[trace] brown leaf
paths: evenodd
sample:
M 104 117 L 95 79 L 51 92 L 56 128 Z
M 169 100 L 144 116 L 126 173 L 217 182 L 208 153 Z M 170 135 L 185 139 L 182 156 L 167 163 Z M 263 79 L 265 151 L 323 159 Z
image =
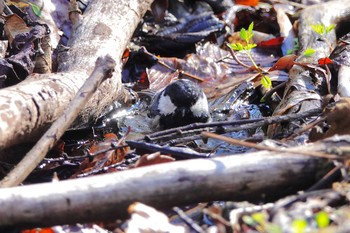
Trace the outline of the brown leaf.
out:
M 135 167 L 140 167 L 145 166 L 152 165 L 169 162 L 175 161 L 176 160 L 172 157 L 167 155 L 163 155 L 159 153 L 161 152 L 157 152 L 155 153 L 143 155 L 135 164 Z
M 287 55 L 283 57 L 282 57 L 267 71 L 282 70 L 290 70 L 295 63 L 294 62 L 297 57 L 295 54 L 291 54 L 293 55 Z
M 326 109 L 325 113 L 326 115 L 326 120 L 327 126 L 322 128 L 319 126 L 312 129 L 309 136 L 310 141 L 315 141 L 326 138 L 330 137 L 336 134 L 341 135 L 350 134 L 350 121 L 349 117 L 350 113 L 350 98 L 344 98 L 340 99 L 333 107 Z
M 17 35 L 21 33 L 29 33 L 31 29 L 32 28 L 27 27 L 27 26 L 23 19 L 18 16 L 19 15 L 13 14 L 12 15 L 6 16 L 6 20 L 4 28 L 5 28 L 6 35 L 8 36 L 10 44 L 11 44 L 15 37 Z

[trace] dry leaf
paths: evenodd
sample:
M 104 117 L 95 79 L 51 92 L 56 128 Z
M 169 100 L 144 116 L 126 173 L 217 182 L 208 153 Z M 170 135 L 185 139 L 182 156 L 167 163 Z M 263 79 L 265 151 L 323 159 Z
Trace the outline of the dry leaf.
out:
M 350 134 L 350 121 L 349 117 L 350 113 L 350 98 L 341 98 L 334 106 L 330 108 L 325 110 L 326 117 L 326 121 L 327 125 L 324 127 L 317 126 L 311 130 L 309 137 L 310 141 L 315 141 L 326 138 L 330 137 L 336 134 L 341 135 Z
M 135 167 L 140 167 L 145 166 L 152 165 L 169 162 L 175 161 L 176 160 L 172 157 L 167 155 L 163 155 L 159 153 L 161 152 L 157 152 L 155 153 L 143 155 L 135 164 Z
M 290 70 L 295 63 L 296 62 L 294 62 L 297 57 L 297 56 L 293 54 L 294 55 L 287 55 L 280 58 L 268 71 L 281 70 Z
M 19 15 L 13 14 L 12 15 L 6 16 L 6 20 L 4 28 L 5 28 L 6 35 L 8 36 L 10 44 L 11 44 L 15 37 L 17 35 L 21 33 L 29 33 L 31 29 L 32 28 L 27 27 L 27 26 L 23 19 L 18 16 Z

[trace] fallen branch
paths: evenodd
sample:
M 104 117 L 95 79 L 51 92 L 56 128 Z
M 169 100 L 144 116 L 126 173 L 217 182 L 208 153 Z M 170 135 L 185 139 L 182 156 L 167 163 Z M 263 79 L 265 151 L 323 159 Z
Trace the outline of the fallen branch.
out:
M 151 166 L 138 168 L 126 171 L 72 180 L 10 188 L 0 189 L 0 226 L 4 227 L 9 226 L 31 227 L 70 224 L 78 222 L 105 221 L 127 217 L 127 208 L 131 203 L 138 201 L 159 208 L 164 208 L 192 203 L 220 200 L 235 200 L 258 201 L 264 196 L 268 201 L 306 188 L 313 184 L 318 178 L 328 172 L 327 163 L 324 159 L 299 155 L 295 153 L 281 155 L 275 152 L 264 151 L 240 155 L 234 155 L 211 159 L 199 159 L 174 162 Z M 337 147 L 347 142 L 349 138 L 337 139 L 310 144 L 308 147 L 324 150 L 333 146 Z M 307 147 L 299 147 L 303 149 Z
M 39 164 L 44 158 L 50 149 L 52 149 L 54 145 L 76 118 L 87 102 L 103 81 L 111 77 L 115 67 L 115 62 L 109 55 L 103 58 L 101 57 L 97 60 L 95 69 L 91 75 L 86 81 L 68 107 L 63 113 L 52 125 L 36 144 L 26 155 L 22 160 L 0 183 L 0 188 L 16 186 L 26 179 L 26 178 Z
M 114 101 L 118 100 L 123 101 L 129 98 L 127 92 L 121 85 L 120 70 L 122 55 L 134 31 L 142 17 L 151 4 L 152 0 L 143 1 L 139 0 L 100 0 L 91 2 L 71 39 L 69 51 L 60 54 L 61 60 L 59 67 L 60 74 L 33 74 L 24 81 L 17 85 L 0 90 L 0 158 L 6 154 L 5 148 L 21 143 L 36 141 L 54 120 L 61 114 L 71 101 L 92 71 L 96 60 L 100 56 L 110 54 L 117 63 L 116 71 L 112 78 L 103 83 L 88 103 L 78 119 L 86 121 L 99 115 L 103 109 Z
M 205 138 L 211 138 L 219 140 L 224 141 L 233 145 L 243 146 L 246 147 L 253 148 L 259 150 L 267 150 L 282 153 L 293 153 L 317 157 L 331 159 L 339 159 L 342 157 L 336 155 L 319 152 L 311 151 L 307 151 L 299 149 L 287 148 L 283 148 L 266 146 L 257 144 L 242 140 L 236 139 L 221 135 L 209 132 L 202 132 L 201 135 Z M 345 160 L 345 158 L 347 157 L 343 156 Z

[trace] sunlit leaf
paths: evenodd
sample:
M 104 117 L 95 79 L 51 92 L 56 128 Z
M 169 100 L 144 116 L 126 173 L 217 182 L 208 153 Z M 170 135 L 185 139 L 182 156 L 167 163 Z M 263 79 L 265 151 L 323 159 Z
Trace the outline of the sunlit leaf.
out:
M 330 25 L 326 28 L 326 32 L 327 34 L 335 28 L 335 26 L 336 25 L 332 24 Z
M 315 25 L 311 25 L 311 27 L 317 34 L 322 35 L 324 34 L 325 30 L 325 26 L 322 24 L 313 24 Z
M 244 46 L 240 43 L 234 43 L 236 44 L 231 44 L 232 49 L 235 50 L 239 51 L 244 50 Z
M 257 212 L 257 213 L 252 214 L 252 218 L 255 219 L 253 220 L 262 225 L 265 223 L 266 223 L 266 214 L 265 214 L 261 212 Z
M 292 232 L 295 233 L 304 233 L 306 228 L 308 224 L 306 220 L 304 219 L 297 219 L 292 222 Z
M 315 50 L 311 48 L 307 48 L 304 53 L 303 55 L 307 57 L 312 56 L 316 51 Z
M 254 33 L 253 32 L 254 22 L 251 22 L 248 28 L 248 40 L 250 40 L 253 36 Z
M 316 214 L 315 219 L 319 228 L 323 228 L 328 227 L 330 223 L 330 219 L 328 213 L 324 211 L 321 211 Z
M 270 78 L 269 77 L 265 75 L 266 76 L 263 76 L 261 80 L 261 84 L 266 88 L 270 88 L 272 87 L 272 83 Z
M 240 37 L 244 40 L 248 40 L 247 32 L 246 29 L 242 28 L 240 31 Z
M 247 45 L 245 50 L 251 50 L 251 49 L 256 47 L 258 45 L 256 44 L 249 44 Z

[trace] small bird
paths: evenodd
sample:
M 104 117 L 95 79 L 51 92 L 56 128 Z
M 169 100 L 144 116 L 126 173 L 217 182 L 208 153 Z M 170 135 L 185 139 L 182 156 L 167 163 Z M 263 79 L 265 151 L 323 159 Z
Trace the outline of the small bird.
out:
M 204 123 L 210 121 L 210 116 L 207 98 L 201 88 L 195 83 L 189 80 L 181 79 L 170 84 L 166 87 L 155 94 L 151 102 L 148 117 L 152 119 L 151 128 L 167 129 L 182 126 L 193 123 L 198 122 Z

